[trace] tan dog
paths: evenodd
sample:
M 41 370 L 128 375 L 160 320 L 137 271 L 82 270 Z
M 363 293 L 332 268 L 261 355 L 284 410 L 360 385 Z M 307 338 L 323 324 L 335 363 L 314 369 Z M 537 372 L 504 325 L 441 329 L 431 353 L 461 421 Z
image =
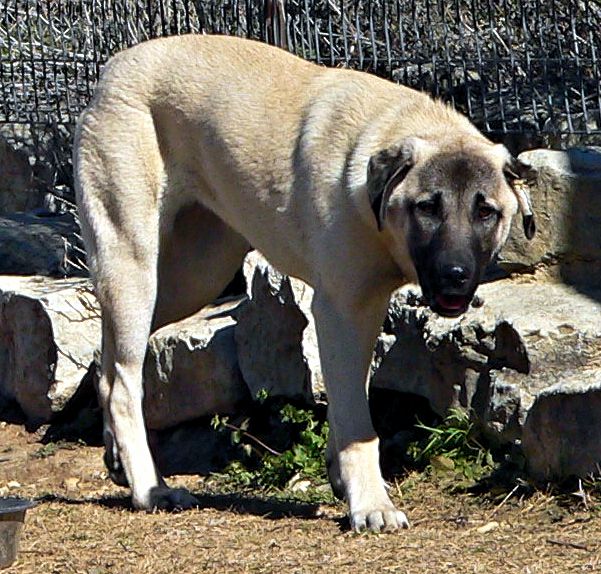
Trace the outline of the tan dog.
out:
M 109 62 L 91 103 L 79 122 L 75 154 L 76 187 L 83 232 L 103 317 L 103 352 L 99 396 L 105 415 L 106 459 L 114 479 L 131 486 L 134 506 L 141 509 L 188 507 L 197 503 L 186 491 L 169 489 L 157 471 L 148 448 L 142 409 L 142 367 L 150 329 L 189 315 L 218 296 L 235 273 L 250 245 L 262 251 L 279 270 L 302 279 L 315 288 L 313 305 L 323 372 L 329 399 L 329 471 L 333 488 L 349 502 L 351 526 L 357 530 L 407 527 L 407 518 L 391 504 L 379 467 L 377 438 L 368 413 L 367 376 L 373 349 L 393 290 L 407 281 L 419 280 L 429 305 L 443 315 L 458 315 L 467 309 L 486 264 L 505 242 L 513 215 L 521 205 L 527 235 L 535 231 L 527 197 L 511 188 L 506 178 L 511 159 L 506 149 L 487 140 L 462 116 L 425 95 L 361 72 L 322 68 L 264 44 L 229 37 L 185 36 L 151 41 L 122 52 Z

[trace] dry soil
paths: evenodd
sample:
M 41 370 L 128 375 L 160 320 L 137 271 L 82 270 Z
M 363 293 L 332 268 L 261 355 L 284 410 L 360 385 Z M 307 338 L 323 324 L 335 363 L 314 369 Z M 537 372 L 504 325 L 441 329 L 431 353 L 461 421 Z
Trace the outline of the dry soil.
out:
M 413 522 L 411 530 L 393 533 L 357 535 L 349 531 L 342 504 L 285 503 L 269 497 L 248 494 L 220 494 L 219 485 L 214 479 L 195 476 L 173 476 L 170 482 L 190 488 L 201 497 L 201 509 L 176 514 L 132 512 L 126 490 L 113 485 L 104 472 L 101 448 L 74 444 L 44 445 L 20 426 L 0 422 L 0 494 L 38 498 L 39 505 L 27 513 L 18 561 L 4 572 L 11 574 L 208 573 L 308 573 L 312 572 L 487 573 L 558 574 L 601 571 L 601 500 L 585 493 L 556 496 L 539 492 L 525 496 L 521 488 L 486 495 L 452 494 L 445 483 L 415 474 L 392 487 L 394 497 Z

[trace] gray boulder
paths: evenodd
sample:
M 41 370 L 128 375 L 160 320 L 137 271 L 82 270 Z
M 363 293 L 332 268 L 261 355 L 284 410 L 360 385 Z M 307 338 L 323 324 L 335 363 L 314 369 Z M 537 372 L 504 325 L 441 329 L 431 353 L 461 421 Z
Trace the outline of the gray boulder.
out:
M 557 268 L 562 279 L 570 283 L 584 284 L 588 286 L 601 286 L 601 191 L 601 148 L 576 148 L 564 151 L 538 149 L 522 153 L 518 159 L 531 166 L 535 176 L 530 188 L 533 206 L 537 222 L 537 234 L 532 241 L 527 241 L 523 236 L 520 225 L 514 225 L 508 241 L 501 253 L 501 265 L 511 269 L 533 268 L 542 263 L 550 264 L 561 263 Z
M 0 281 L 0 402 L 16 402 L 25 414 L 30 425 L 35 426 L 50 421 L 54 414 L 60 411 L 74 394 L 93 359 L 94 351 L 100 346 L 100 320 L 98 307 L 89 282 L 82 279 L 52 280 L 44 277 L 25 277 L 1 276 Z
M 100 312 L 89 281 L 81 279 L 55 280 L 43 277 L 0 276 L 0 406 L 16 403 L 24 413 L 30 426 L 35 427 L 53 420 L 75 396 L 91 364 L 97 360 L 101 341 Z M 234 334 L 236 322 L 232 315 L 241 303 L 237 301 L 213 306 L 177 323 L 166 326 L 151 335 L 145 367 L 145 390 L 144 405 L 149 429 L 160 430 L 207 415 L 235 412 L 250 396 L 239 369 Z
M 72 216 L 68 214 L 57 216 L 42 217 L 31 213 L 18 213 L 0 218 L 0 274 L 9 275 L 40 275 L 61 278 L 69 276 L 84 276 L 88 274 L 79 262 L 82 252 L 82 244 L 76 233 L 77 228 Z
M 560 480 L 570 476 L 584 477 L 593 472 L 597 477 L 601 472 L 601 369 L 591 368 L 577 374 L 567 375 L 562 381 L 543 390 L 537 395 L 528 412 L 522 434 L 522 443 L 530 474 L 535 478 L 541 480 Z
M 598 431 L 601 409 L 599 397 L 601 342 L 601 292 L 593 299 L 564 284 L 540 283 L 529 277 L 484 284 L 478 292 L 486 300 L 483 307 L 470 310 L 460 319 L 444 319 L 418 304 L 419 298 L 408 289 L 401 290 L 392 301 L 386 330 L 380 340 L 376 354 L 379 365 L 372 382 L 373 386 L 413 393 L 427 398 L 432 408 L 442 416 L 450 407 L 461 406 L 472 410 L 480 427 L 490 438 L 499 443 L 523 442 L 529 471 L 536 477 L 564 478 L 569 475 L 591 472 L 601 460 Z
M 248 294 L 248 302 L 235 314 L 238 322 L 235 335 L 242 374 L 253 396 L 263 389 L 268 391 L 271 396 L 281 396 L 303 398 L 310 403 L 323 395 L 324 390 L 317 348 L 317 340 L 313 318 L 310 309 L 313 293 L 311 288 L 299 280 L 282 275 L 270 265 L 258 251 L 247 254 L 243 268 Z
M 144 407 L 148 429 L 158 430 L 176 426 L 180 423 L 216 413 L 233 413 L 242 405 L 250 400 L 250 395 L 240 372 L 234 337 L 236 322 L 232 315 L 240 305 L 240 301 L 209 307 L 190 317 L 159 329 L 150 338 L 149 349 L 145 365 L 145 386 Z

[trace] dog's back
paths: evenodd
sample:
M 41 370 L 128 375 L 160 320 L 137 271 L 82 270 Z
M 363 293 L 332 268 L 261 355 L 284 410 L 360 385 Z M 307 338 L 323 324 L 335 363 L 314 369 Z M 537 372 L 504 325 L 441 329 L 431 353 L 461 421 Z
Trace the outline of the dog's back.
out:
M 285 270 L 311 281 L 309 266 L 304 260 L 313 238 L 325 228 L 335 205 L 341 205 L 339 193 L 351 193 L 366 182 L 365 162 L 391 131 L 399 132 L 399 122 L 409 134 L 437 120 L 446 130 L 473 129 L 461 116 L 421 94 L 362 73 L 323 68 L 261 43 L 222 36 L 182 36 L 151 41 L 122 52 L 109 62 L 90 106 L 81 121 L 78 140 L 94 138 L 102 147 L 119 149 L 121 155 L 144 153 L 147 178 L 153 179 L 153 192 L 162 204 L 160 227 L 168 229 L 183 204 L 197 200 L 259 249 L 272 252 L 272 261 Z M 356 205 L 370 223 L 369 205 Z M 126 145 L 134 132 L 141 133 L 133 148 Z M 159 146 L 150 151 L 142 131 Z M 369 146 L 354 158 L 361 139 Z M 302 232 L 290 223 L 304 219 Z M 280 237 L 281 250 L 273 247 L 273 237 Z M 107 184 L 103 193 L 113 193 L 117 186 Z M 317 171 L 320 184 L 317 190 L 312 180 Z M 318 198 L 294 197 L 318 193 Z M 315 233 L 305 227 L 314 221 Z M 414 106 L 416 115 L 407 111 Z

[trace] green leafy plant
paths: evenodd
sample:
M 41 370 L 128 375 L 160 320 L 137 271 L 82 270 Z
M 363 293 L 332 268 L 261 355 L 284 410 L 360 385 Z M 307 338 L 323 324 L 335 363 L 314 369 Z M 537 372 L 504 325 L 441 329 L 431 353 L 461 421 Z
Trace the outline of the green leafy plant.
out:
M 408 450 L 408 454 L 417 464 L 425 465 L 427 470 L 452 471 L 469 480 L 477 480 L 494 470 L 495 463 L 491 452 L 480 443 L 475 436 L 473 425 L 466 410 L 452 409 L 447 416 L 439 426 L 431 427 L 418 422 L 416 428 L 427 433 L 423 440 L 411 443 Z
M 233 424 L 228 417 L 214 416 L 212 422 L 213 428 L 220 431 L 229 431 L 233 444 L 239 445 L 243 452 L 244 459 L 231 462 L 226 469 L 225 474 L 229 479 L 242 486 L 258 486 L 269 490 L 285 488 L 291 481 L 308 480 L 313 486 L 327 482 L 325 470 L 325 447 L 327 442 L 328 428 L 327 422 L 319 420 L 312 410 L 299 408 L 286 403 L 278 412 L 279 422 L 284 426 L 288 436 L 286 448 L 278 450 L 267 444 L 267 441 L 260 438 L 250 431 L 252 424 L 251 418 L 247 418 L 238 424 Z
M 269 454 L 263 458 L 263 477 L 268 483 L 283 486 L 297 474 L 302 477 L 325 482 L 325 448 L 327 443 L 328 427 L 327 423 L 316 420 L 315 415 L 312 411 L 297 408 L 287 403 L 280 412 L 282 422 L 297 425 L 300 429 L 297 440 L 286 450 L 278 455 Z
M 42 446 L 35 451 L 31 455 L 32 458 L 42 459 L 47 458 L 56 454 L 56 453 L 60 447 L 57 443 L 51 442 Z

